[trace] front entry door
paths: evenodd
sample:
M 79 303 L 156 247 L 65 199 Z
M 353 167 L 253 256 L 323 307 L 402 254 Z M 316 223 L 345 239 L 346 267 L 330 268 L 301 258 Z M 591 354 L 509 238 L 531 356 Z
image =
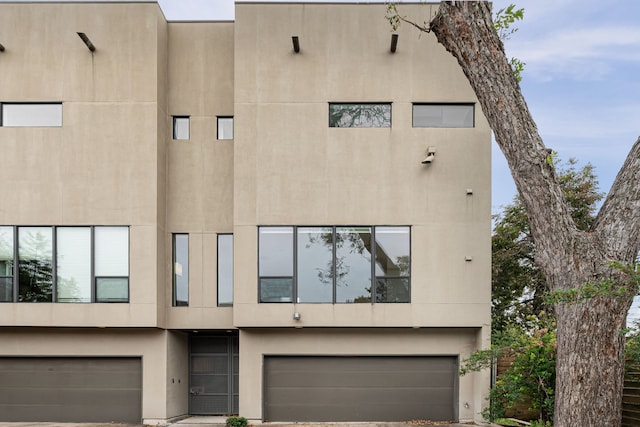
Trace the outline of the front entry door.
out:
M 238 336 L 223 336 L 191 335 L 190 340 L 190 382 L 189 386 L 190 396 L 190 415 L 231 415 L 238 414 L 238 368 L 239 358 L 238 354 L 239 346 Z

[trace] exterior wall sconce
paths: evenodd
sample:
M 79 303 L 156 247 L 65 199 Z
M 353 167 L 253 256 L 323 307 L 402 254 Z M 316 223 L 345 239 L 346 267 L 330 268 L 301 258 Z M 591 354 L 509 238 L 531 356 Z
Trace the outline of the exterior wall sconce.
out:
M 5 51 L 5 47 L 1 44 L 0 45 L 0 52 L 4 52 Z
M 467 188 L 466 190 L 466 194 L 469 195 L 473 195 L 473 189 L 471 188 Z
M 82 32 L 77 32 L 78 35 L 91 52 L 93 52 L 97 49 L 95 47 L 86 34 Z
M 299 321 L 301 320 L 301 314 L 298 312 L 294 312 L 293 317 L 294 320 Z
M 297 36 L 292 36 L 292 39 L 293 49 L 295 53 L 299 53 L 300 51 L 299 37 Z
M 395 53 L 397 48 L 398 36 L 398 34 L 392 34 L 391 37 L 390 53 Z
M 428 147 L 427 150 L 427 156 L 423 159 L 421 163 L 424 164 L 431 164 L 433 161 L 434 160 L 436 151 L 435 152 L 435 147 Z

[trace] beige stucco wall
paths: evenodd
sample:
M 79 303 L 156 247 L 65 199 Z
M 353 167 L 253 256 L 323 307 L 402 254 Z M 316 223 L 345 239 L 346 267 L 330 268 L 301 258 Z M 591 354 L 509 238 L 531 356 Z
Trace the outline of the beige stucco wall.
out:
M 188 335 L 181 332 L 167 331 L 167 373 L 166 377 L 167 391 L 167 401 L 166 418 L 173 418 L 188 414 L 189 406 L 189 358 Z
M 158 324 L 158 284 L 164 284 L 159 273 L 159 255 L 164 239 L 158 240 L 158 228 L 163 220 L 158 214 L 164 195 L 164 148 L 157 135 L 166 132 L 166 124 L 159 122 L 159 106 L 166 105 L 165 97 L 158 89 L 166 85 L 166 77 L 159 62 L 166 61 L 164 18 L 157 3 L 106 4 L 92 3 L 73 4 L 69 3 L 2 3 L 0 7 L 0 39 L 5 48 L 0 63 L 0 102 L 63 102 L 63 126 L 53 128 L 22 128 L 0 127 L 0 150 L 10 159 L 0 171 L 0 179 L 11 191 L 6 191 L 0 211 L 0 225 L 130 225 L 130 304 L 4 304 L 0 314 L 0 325 L 59 326 L 154 326 Z M 92 54 L 77 35 L 78 31 L 85 32 L 97 48 Z
M 142 406 L 142 415 L 144 419 L 167 419 L 167 386 L 165 376 L 158 373 L 167 372 L 167 350 L 168 332 L 155 329 L 100 329 L 4 328 L 0 333 L 0 355 L 5 356 L 87 356 L 142 357 L 142 385 L 143 389 Z
M 265 355 L 416 355 L 426 356 L 430 355 L 468 357 L 477 345 L 478 329 L 346 329 L 304 329 L 244 329 L 240 331 L 240 415 L 253 420 L 262 420 L 263 378 L 263 361 Z M 460 421 L 481 420 L 479 414 L 483 404 L 482 393 L 478 393 L 478 386 L 488 389 L 488 376 L 481 374 L 461 376 L 458 380 L 458 412 Z
M 230 22 L 173 22 L 169 24 L 168 93 L 168 123 L 172 123 L 173 115 L 190 116 L 190 140 L 169 140 L 167 146 L 167 232 L 165 238 L 166 247 L 171 248 L 171 233 L 189 233 L 189 307 L 171 307 L 172 296 L 171 279 L 166 283 L 164 299 L 167 307 L 167 328 L 232 328 L 232 310 L 228 307 L 217 307 L 217 233 L 233 232 L 233 140 L 217 140 L 217 116 L 234 116 L 233 72 L 234 24 Z M 171 254 L 168 250 L 165 259 L 165 276 L 172 278 Z
M 329 4 L 237 4 L 236 8 L 235 45 L 235 106 L 236 128 L 234 158 L 234 229 L 236 265 L 235 280 L 234 324 L 239 327 L 264 326 L 296 326 L 291 313 L 301 312 L 303 326 L 429 326 L 481 327 L 490 323 L 490 129 L 477 104 L 475 111 L 475 128 L 456 129 L 412 128 L 412 102 L 478 102 L 456 61 L 436 41 L 432 34 L 419 34 L 408 26 L 400 27 L 397 53 L 389 53 L 391 33 L 385 14 L 385 5 Z M 258 225 L 408 225 L 412 226 L 411 304 L 258 304 L 257 271 L 257 229 Z M 392 102 L 392 127 L 368 129 L 328 128 L 328 102 Z M 401 5 L 401 13 L 425 20 L 436 6 Z M 429 165 L 420 164 L 429 145 L 437 148 L 435 161 Z M 298 35 L 302 52 L 293 54 L 291 36 Z

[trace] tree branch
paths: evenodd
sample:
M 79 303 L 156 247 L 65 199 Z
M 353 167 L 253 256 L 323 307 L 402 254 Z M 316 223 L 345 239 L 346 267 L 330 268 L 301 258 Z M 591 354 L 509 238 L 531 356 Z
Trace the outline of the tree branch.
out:
M 609 244 L 609 252 L 617 255 L 616 260 L 633 259 L 637 253 L 640 245 L 640 136 L 630 151 L 611 188 L 599 212 L 591 229 L 600 234 Z
M 507 160 L 526 212 L 536 212 L 538 215 L 530 215 L 531 232 L 538 248 L 537 256 L 540 263 L 551 287 L 555 281 L 551 278 L 560 271 L 564 271 L 573 258 L 571 248 L 577 230 L 564 197 L 552 163 L 523 97 L 517 80 L 509 64 L 502 44 L 493 26 L 491 15 L 491 5 L 487 2 L 441 2 L 439 11 L 430 23 L 430 28 L 440 43 L 457 59 L 475 92 L 485 115 L 495 135 L 496 140 Z

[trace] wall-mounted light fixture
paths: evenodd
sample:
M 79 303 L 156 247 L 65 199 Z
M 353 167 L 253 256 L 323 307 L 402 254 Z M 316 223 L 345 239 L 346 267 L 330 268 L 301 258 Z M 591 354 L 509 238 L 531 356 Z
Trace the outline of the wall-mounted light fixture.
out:
M 301 314 L 298 312 L 294 312 L 293 317 L 294 320 L 299 321 L 301 318 Z
M 299 37 L 297 36 L 292 36 L 292 39 L 293 49 L 295 53 L 299 53 L 300 51 Z
M 5 47 L 1 44 L 0 45 L 0 52 L 4 52 L 5 51 Z
M 398 36 L 398 34 L 392 34 L 391 37 L 390 53 L 395 53 L 397 48 Z
M 421 163 L 424 164 L 431 164 L 433 161 L 435 157 L 435 147 L 428 147 L 427 150 L 427 154 L 425 158 L 423 159 Z
M 85 33 L 81 32 L 77 32 L 78 35 L 91 52 L 94 52 L 96 49 L 92 42 L 91 41 Z
M 466 190 L 466 194 L 469 195 L 473 195 L 473 189 L 471 188 L 467 188 Z

